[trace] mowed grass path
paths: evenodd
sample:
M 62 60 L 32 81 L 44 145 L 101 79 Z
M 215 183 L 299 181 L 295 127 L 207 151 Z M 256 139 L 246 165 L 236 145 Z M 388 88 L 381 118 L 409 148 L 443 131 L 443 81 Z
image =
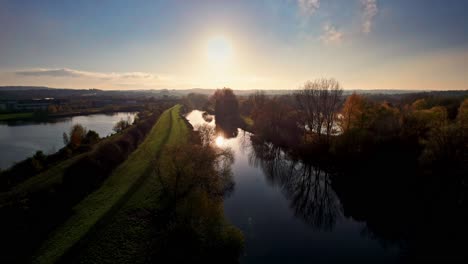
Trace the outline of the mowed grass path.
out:
M 119 166 L 97 191 L 92 193 L 77 205 L 74 209 L 74 214 L 48 238 L 32 261 L 36 263 L 54 263 L 61 259 L 68 252 L 74 248 L 84 246 L 79 244 L 86 243 L 86 237 L 106 225 L 107 220 L 111 219 L 119 210 L 142 185 L 152 173 L 153 165 L 165 145 L 172 144 L 185 139 L 184 135 L 188 133 L 188 128 L 179 114 L 181 106 L 176 105 L 163 113 L 144 141 L 135 152 L 132 153 L 124 163 Z
M 139 263 L 148 263 L 148 259 L 155 250 L 153 241 L 160 239 L 157 233 L 160 232 L 154 221 L 163 219 L 167 216 L 156 213 L 164 206 L 164 202 L 160 201 L 163 187 L 158 176 L 154 171 L 150 171 L 143 184 L 139 186 L 112 217 L 108 220 L 106 225 L 93 232 L 91 237 L 87 240 L 85 245 L 72 252 L 62 259 L 62 263 L 130 263 L 134 264 Z M 171 111 L 172 123 L 169 136 L 162 149 L 179 144 L 187 144 L 190 130 L 185 121 L 180 115 L 178 111 Z M 163 161 L 165 157 L 161 156 L 155 162 L 152 169 L 157 166 L 162 170 L 169 169 Z

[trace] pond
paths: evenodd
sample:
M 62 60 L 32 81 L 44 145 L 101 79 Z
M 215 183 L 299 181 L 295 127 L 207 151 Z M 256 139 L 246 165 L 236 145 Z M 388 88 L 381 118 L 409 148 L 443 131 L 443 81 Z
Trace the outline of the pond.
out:
M 69 131 L 74 124 L 81 124 L 89 130 L 94 130 L 102 137 L 111 135 L 113 126 L 120 120 L 130 118 L 132 122 L 137 113 L 125 112 L 120 112 L 112 114 L 100 114 L 53 119 L 47 122 L 26 122 L 0 123 L 0 168 L 5 169 L 17 162 L 33 155 L 36 151 L 41 150 L 47 153 L 52 153 L 57 151 L 64 146 L 62 134 Z
M 291 159 L 282 151 L 271 144 L 256 141 L 249 132 L 238 129 L 237 136 L 230 138 L 225 138 L 221 135 L 216 138 L 216 145 L 232 149 L 235 160 L 232 166 L 235 188 L 233 192 L 224 202 L 225 217 L 243 232 L 245 239 L 244 255 L 240 259 L 240 263 L 316 263 L 344 261 L 348 263 L 372 262 L 379 263 L 394 263 L 399 261 L 400 250 L 395 246 L 390 246 L 372 238 L 367 231 L 366 223 L 357 221 L 344 215 L 342 205 L 331 184 L 331 179 L 326 172 L 312 166 Z M 202 117 L 202 111 L 195 110 L 185 116 L 194 127 L 207 122 Z M 213 120 L 210 125 L 216 125 Z

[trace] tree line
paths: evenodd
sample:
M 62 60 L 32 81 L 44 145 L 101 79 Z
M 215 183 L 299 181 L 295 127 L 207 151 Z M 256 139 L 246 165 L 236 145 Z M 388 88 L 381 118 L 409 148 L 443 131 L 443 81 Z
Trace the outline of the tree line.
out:
M 410 260 L 435 258 L 459 260 L 467 257 L 462 241 L 468 233 L 466 226 L 468 203 L 468 172 L 468 92 L 438 92 L 397 95 L 372 95 L 353 93 L 345 96 L 341 85 L 334 79 L 321 79 L 306 83 L 296 92 L 278 96 L 268 95 L 260 91 L 248 96 L 236 97 L 238 104 L 238 115 L 241 121 L 240 127 L 253 133 L 251 137 L 254 147 L 262 148 L 271 147 L 270 143 L 297 160 L 301 160 L 306 168 L 311 162 L 316 171 L 326 171 L 330 182 L 342 204 L 344 214 L 366 223 L 366 232 L 383 241 L 395 243 L 406 252 L 404 258 Z M 309 205 L 298 204 L 302 209 L 296 213 L 304 213 L 307 220 L 310 215 L 315 224 L 324 219 L 307 211 Z M 289 171 L 277 179 L 287 188 L 296 176 Z M 208 109 L 216 102 L 210 102 L 210 97 L 202 104 Z M 264 163 L 269 166 L 281 165 L 281 160 Z M 267 158 L 275 157 L 273 153 L 268 153 Z M 313 182 L 317 178 L 309 177 Z

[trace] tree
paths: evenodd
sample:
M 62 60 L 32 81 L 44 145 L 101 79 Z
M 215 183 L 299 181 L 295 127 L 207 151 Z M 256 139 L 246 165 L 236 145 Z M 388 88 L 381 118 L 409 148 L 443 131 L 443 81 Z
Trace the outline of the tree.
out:
M 333 132 L 333 126 L 337 118 L 341 98 L 343 91 L 339 82 L 334 79 L 318 79 L 318 80 L 306 82 L 301 90 L 296 93 L 296 99 L 303 118 L 304 125 L 311 131 L 316 133 L 320 137 L 324 132 L 328 141 Z
M 84 127 L 80 124 L 75 124 L 71 129 L 69 135 L 69 144 L 73 147 L 71 148 L 75 148 L 81 145 L 83 139 L 84 139 L 87 132 L 86 128 Z
M 84 144 L 88 144 L 92 145 L 98 142 L 100 138 L 98 133 L 93 130 L 89 130 L 86 135 L 83 142 Z
M 49 113 L 57 113 L 59 108 L 58 107 L 57 105 L 49 105 L 47 111 Z
M 66 132 L 63 132 L 62 138 L 63 136 L 63 142 L 66 147 L 70 142 L 69 138 Z
M 467 133 L 466 131 L 468 131 L 468 98 L 461 103 L 459 108 L 458 111 L 457 117 L 457 121 L 460 127 Z
M 363 97 L 355 93 L 351 94 L 353 95 L 348 96 L 344 104 L 341 112 L 342 116 L 340 124 L 343 132 L 348 131 L 352 128 L 360 126 L 359 124 L 361 123 L 363 113 L 365 110 L 365 102 Z
M 249 96 L 248 101 L 249 101 L 251 106 L 250 112 L 249 114 L 253 117 L 251 118 L 256 119 L 256 117 L 262 110 L 265 106 L 268 101 L 268 99 L 266 95 L 263 91 L 256 91 L 255 93 Z
M 113 128 L 113 130 L 117 133 L 118 133 L 129 127 L 131 124 L 130 117 L 128 117 L 127 120 L 124 120 L 122 119 L 115 124 Z
M 231 88 L 224 88 L 222 89 L 217 89 L 212 97 L 215 103 L 215 110 L 216 120 L 216 124 L 224 127 L 228 127 L 237 128 L 240 119 L 239 114 L 239 106 L 237 98 Z
M 291 106 L 284 103 L 284 97 L 275 97 L 273 98 L 266 98 L 260 105 L 256 106 L 252 117 L 254 121 L 253 124 L 253 129 L 256 135 L 280 145 L 288 145 L 290 146 L 296 143 L 300 140 L 301 131 L 298 126 L 299 121 L 297 112 Z
M 387 102 L 385 101 L 379 104 L 371 104 L 372 108 L 372 111 L 370 127 L 373 131 L 375 133 L 382 136 L 388 136 L 393 135 L 398 133 L 401 127 L 401 118 L 400 111 Z
M 411 108 L 414 110 L 421 110 L 426 109 L 428 108 L 428 104 L 426 99 L 422 98 L 424 99 L 419 99 L 412 103 Z

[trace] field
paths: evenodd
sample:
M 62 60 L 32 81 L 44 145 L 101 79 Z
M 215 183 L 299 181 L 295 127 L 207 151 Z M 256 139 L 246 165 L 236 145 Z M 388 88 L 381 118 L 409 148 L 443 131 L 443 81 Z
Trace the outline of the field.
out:
M 7 121 L 19 119 L 28 119 L 33 117 L 33 113 L 11 113 L 7 114 L 0 114 L 0 121 Z
M 153 171 L 153 165 L 157 160 L 159 155 L 164 147 L 168 145 L 183 141 L 184 137 L 189 131 L 179 113 L 181 106 L 177 105 L 164 112 L 143 143 L 139 146 L 137 150 L 131 154 L 127 160 L 117 168 L 98 190 L 92 193 L 77 205 L 74 209 L 74 214 L 61 226 L 56 230 L 43 245 L 34 259 L 38 263 L 52 263 L 57 261 L 63 257 L 66 253 L 72 252 L 92 240 L 93 234 L 107 225 L 108 220 L 123 210 L 123 206 L 127 207 L 131 200 L 137 197 L 143 187 L 148 185 L 147 182 L 151 180 L 151 176 Z M 143 206 L 145 202 L 141 202 L 139 206 Z

